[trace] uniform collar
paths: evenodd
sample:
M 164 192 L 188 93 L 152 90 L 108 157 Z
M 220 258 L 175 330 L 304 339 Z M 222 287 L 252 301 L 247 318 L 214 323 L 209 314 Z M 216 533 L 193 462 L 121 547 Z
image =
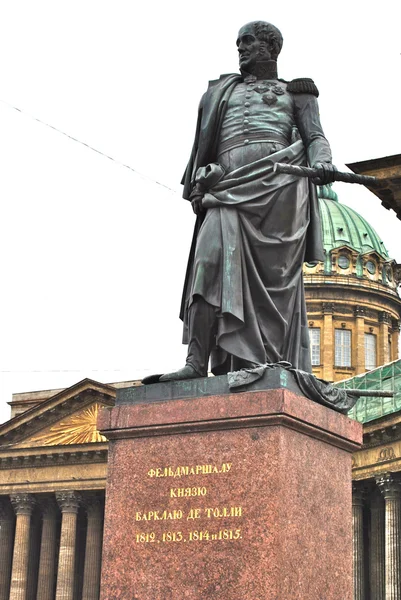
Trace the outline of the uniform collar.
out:
M 257 61 L 254 71 L 255 72 L 251 74 L 241 70 L 241 72 L 243 79 L 246 83 L 255 81 L 263 79 L 267 80 L 272 79 L 278 79 L 277 66 L 277 61 L 271 60 L 265 60 L 263 61 Z

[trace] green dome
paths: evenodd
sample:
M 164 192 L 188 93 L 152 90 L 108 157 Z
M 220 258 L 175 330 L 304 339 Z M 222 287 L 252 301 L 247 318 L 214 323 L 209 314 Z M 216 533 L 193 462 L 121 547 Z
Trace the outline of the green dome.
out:
M 322 224 L 324 248 L 328 254 L 333 249 L 346 245 L 362 254 L 375 251 L 386 260 L 390 258 L 383 242 L 376 232 L 364 218 L 352 209 L 345 205 L 340 203 L 336 194 L 330 185 L 327 185 L 318 187 L 319 206 Z

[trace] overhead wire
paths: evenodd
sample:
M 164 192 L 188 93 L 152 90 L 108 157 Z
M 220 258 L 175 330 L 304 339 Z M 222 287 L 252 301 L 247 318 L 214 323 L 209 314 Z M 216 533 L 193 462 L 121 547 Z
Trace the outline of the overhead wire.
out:
M 1 103 L 18 112 L 30 118 L 44 126 L 49 128 L 66 137 L 74 142 L 79 144 L 94 152 L 131 171 L 140 177 L 162 187 L 175 194 L 179 193 L 172 188 L 161 182 L 146 175 L 145 175 L 129 165 L 120 161 L 89 144 L 71 135 L 51 124 L 23 110 L 4 100 L 0 99 Z
M 177 194 L 178 192 L 165 184 L 142 173 L 128 164 L 124 163 L 89 144 L 49 123 L 23 110 L 4 100 L 0 99 L 0 102 L 19 113 L 28 117 L 42 125 L 51 129 L 73 141 L 106 158 L 122 167 L 127 169 L 143 179 L 162 187 L 172 193 Z M 0 370 L 0 373 L 6 374 L 50 373 L 77 373 L 83 370 L 90 373 L 99 372 L 123 372 L 125 369 L 52 369 L 14 370 Z
M 14 374 L 18 373 L 19 374 L 26 373 L 24 374 L 31 373 L 72 373 L 84 371 L 93 372 L 119 372 L 128 370 L 126 369 L 87 369 L 84 368 L 80 369 L 39 369 L 25 370 L 21 369 L 13 370 L 0 370 L 0 373 Z

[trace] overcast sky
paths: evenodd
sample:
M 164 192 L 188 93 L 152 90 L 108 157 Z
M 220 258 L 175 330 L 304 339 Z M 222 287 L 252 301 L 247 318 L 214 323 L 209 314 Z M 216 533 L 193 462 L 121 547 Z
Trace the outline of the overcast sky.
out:
M 348 163 L 400 153 L 400 121 L 401 7 L 400 0 L 336 2 L 294 1 L 280 2 L 208 0 L 202 2 L 67 1 L 4 1 L 0 8 L 0 155 L 1 159 L 0 192 L 1 204 L 0 421 L 8 419 L 11 393 L 68 386 L 86 377 L 106 382 L 130 379 L 183 366 L 185 354 L 178 315 L 181 291 L 194 220 L 189 204 L 182 200 L 179 182 L 191 148 L 199 99 L 211 78 L 237 70 L 236 34 L 241 25 L 256 18 L 270 21 L 281 29 L 285 43 L 279 59 L 280 78 L 313 77 L 320 91 L 320 115 L 338 169 Z M 384 240 L 391 256 L 401 262 L 401 222 L 363 187 L 336 184 L 340 200 L 365 216 Z M 35 120 L 43 121 L 114 158 L 115 162 Z

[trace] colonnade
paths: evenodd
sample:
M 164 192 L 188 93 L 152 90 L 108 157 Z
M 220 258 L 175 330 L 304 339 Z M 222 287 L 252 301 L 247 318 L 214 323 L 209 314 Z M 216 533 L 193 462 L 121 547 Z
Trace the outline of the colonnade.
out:
M 61 491 L 54 494 L 40 494 L 18 493 L 0 497 L 0 600 L 99 600 L 104 504 L 104 492 L 95 492 Z
M 0 497 L 0 600 L 99 600 L 104 506 L 104 492 L 59 491 L 54 494 L 41 494 L 19 493 Z M 354 574 L 354 600 L 401 600 L 401 482 L 395 474 L 387 473 L 373 481 L 353 482 L 353 552 Z
M 401 482 L 395 474 L 387 473 L 380 476 L 375 481 L 353 482 L 353 554 L 354 578 L 354 600 L 401 600 Z

